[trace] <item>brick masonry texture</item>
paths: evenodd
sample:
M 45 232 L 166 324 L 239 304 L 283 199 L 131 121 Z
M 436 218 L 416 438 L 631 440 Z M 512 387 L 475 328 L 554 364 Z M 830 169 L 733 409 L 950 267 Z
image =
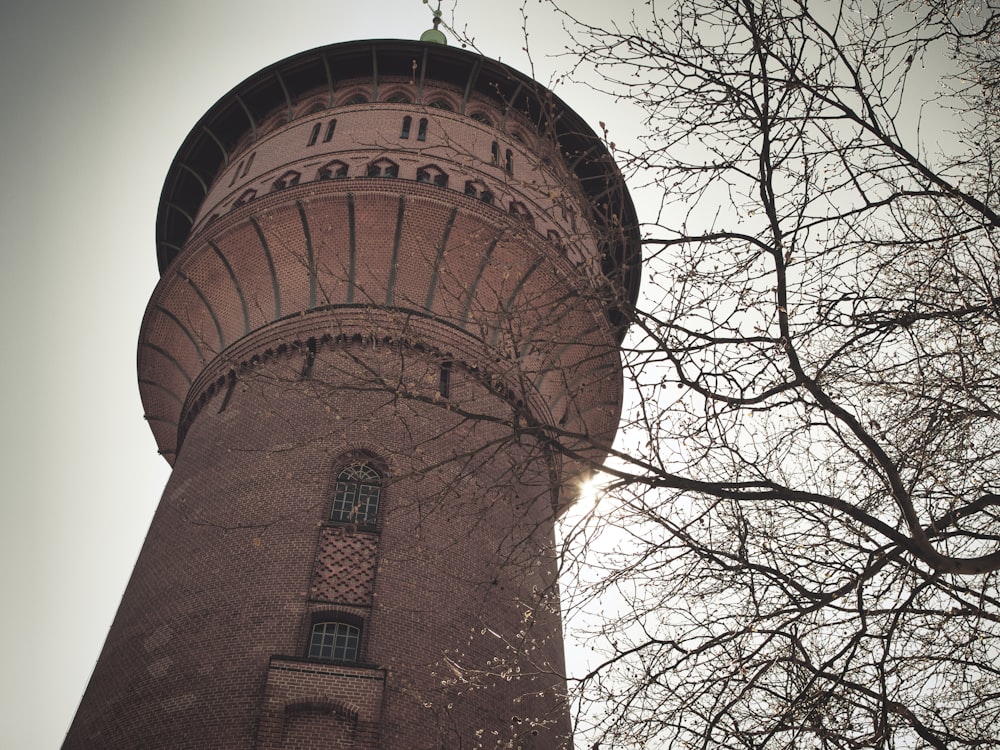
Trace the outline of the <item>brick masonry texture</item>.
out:
M 444 82 L 382 79 L 376 103 L 369 80 L 340 80 L 335 92 L 317 90 L 260 119 L 209 185 L 187 242 L 164 272 L 144 318 L 138 356 L 140 387 L 149 424 L 173 470 L 112 628 L 64 748 L 241 748 L 485 749 L 564 750 L 571 747 L 554 548 L 554 523 L 573 496 L 579 475 L 611 444 L 621 407 L 621 370 L 599 247 L 582 191 L 549 143 L 528 121 L 489 98 Z M 365 528 L 329 521 L 337 474 L 356 461 L 367 461 L 385 476 L 377 523 Z M 355 624 L 361 632 L 357 663 L 339 664 L 306 658 L 312 624 L 332 620 Z

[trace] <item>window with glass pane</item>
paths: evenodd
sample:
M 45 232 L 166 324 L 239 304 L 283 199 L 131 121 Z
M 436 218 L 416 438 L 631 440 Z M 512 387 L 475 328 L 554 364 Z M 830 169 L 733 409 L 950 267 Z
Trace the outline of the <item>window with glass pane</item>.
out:
M 308 656 L 313 658 L 347 662 L 357 662 L 358 652 L 360 633 L 360 628 L 341 622 L 321 622 L 313 625 Z
M 381 493 L 382 478 L 379 472 L 367 464 L 356 464 L 347 467 L 338 475 L 330 517 L 332 521 L 365 525 L 375 525 Z

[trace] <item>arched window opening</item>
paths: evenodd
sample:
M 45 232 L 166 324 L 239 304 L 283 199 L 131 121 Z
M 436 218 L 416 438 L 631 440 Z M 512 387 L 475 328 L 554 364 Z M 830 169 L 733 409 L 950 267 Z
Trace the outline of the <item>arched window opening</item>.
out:
M 365 95 L 360 93 L 357 93 L 347 98 L 343 103 L 342 101 L 342 106 L 348 106 L 362 104 L 367 103 L 368 99 Z
M 331 119 L 328 124 L 323 138 L 323 142 L 327 142 L 331 141 L 335 131 L 337 123 L 337 119 Z
M 246 190 L 233 202 L 233 209 L 247 204 L 253 200 L 256 196 L 257 192 L 255 189 L 251 188 Z
M 491 147 L 491 161 L 494 166 L 499 166 L 500 162 L 500 149 L 499 145 L 497 141 L 493 141 Z
M 453 112 L 454 108 L 451 103 L 444 99 L 439 98 L 429 102 L 428 106 L 445 111 Z
M 401 92 L 396 92 L 389 95 L 384 101 L 388 103 L 407 104 L 411 103 L 411 101 L 407 95 Z
M 353 523 L 363 526 L 372 526 L 376 524 L 383 483 L 382 475 L 368 463 L 356 463 L 345 468 L 338 474 L 334 494 L 330 517 L 331 521 L 341 523 Z
M 478 180 L 470 180 L 465 183 L 464 194 L 477 199 L 488 204 L 492 204 L 494 199 L 493 195 L 482 181 Z
M 316 622 L 312 628 L 308 653 L 309 658 L 351 663 L 356 663 L 358 658 L 360 639 L 360 628 L 345 622 L 332 621 Z
M 317 142 L 322 125 L 319 121 L 313 125 L 311 130 L 309 138 L 307 143 L 307 147 L 311 147 Z
M 533 218 L 523 203 L 516 201 L 511 201 L 509 208 L 509 214 L 514 217 L 528 224 L 533 224 Z
M 417 181 L 422 183 L 433 184 L 439 187 L 446 187 L 448 182 L 448 176 L 445 172 L 435 165 L 428 165 L 418 169 L 416 176 Z
M 407 139 L 409 138 L 412 120 L 412 117 L 408 116 L 403 117 L 400 139 Z
M 491 127 L 493 126 L 491 119 L 483 113 L 479 112 L 475 112 L 470 115 L 471 119 L 472 119 L 485 125 Z
M 513 154 L 511 149 L 507 149 L 505 155 L 505 169 L 507 174 L 512 176 L 514 173 L 513 158 Z
M 288 170 L 277 179 L 272 185 L 273 191 L 278 191 L 298 185 L 302 174 L 294 170 Z
M 348 165 L 342 161 L 334 160 L 320 167 L 318 171 L 318 180 L 342 179 L 346 178 L 348 173 Z
M 421 118 L 418 125 L 417 141 L 425 141 L 427 134 L 428 122 L 427 118 Z
M 390 160 L 383 158 L 369 164 L 366 173 L 368 177 L 376 177 L 393 178 L 398 177 L 399 169 L 398 165 Z

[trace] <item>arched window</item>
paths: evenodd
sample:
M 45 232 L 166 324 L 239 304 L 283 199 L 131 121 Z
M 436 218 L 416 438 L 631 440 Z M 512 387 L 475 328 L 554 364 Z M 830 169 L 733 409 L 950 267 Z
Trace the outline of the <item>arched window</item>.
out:
M 435 165 L 428 165 L 417 169 L 416 178 L 418 182 L 433 184 L 440 187 L 446 187 L 448 182 L 448 176 L 445 172 Z
M 419 121 L 418 126 L 417 141 L 425 141 L 427 134 L 428 122 L 427 118 L 421 118 Z
M 316 622 L 312 628 L 308 652 L 308 657 L 318 659 L 352 663 L 357 662 L 360 642 L 360 628 L 344 622 L 332 621 Z
M 492 127 L 493 124 L 489 117 L 483 113 L 479 112 L 475 112 L 470 115 L 471 119 L 479 122 L 487 126 Z
M 345 468 L 338 474 L 334 494 L 330 517 L 331 521 L 342 523 L 355 523 L 362 526 L 373 526 L 377 519 L 383 481 L 380 473 L 368 463 L 355 463 Z
M 534 221 L 532 216 L 523 203 L 516 201 L 511 201 L 509 208 L 509 214 L 514 217 L 530 225 L 534 226 Z
M 310 135 L 307 142 L 307 147 L 315 145 L 319 136 L 321 129 L 322 125 L 320 122 L 316 122 L 313 126 L 310 132 Z
M 493 141 L 491 148 L 491 158 L 493 166 L 499 166 L 500 162 L 500 149 L 499 145 L 497 141 Z
M 397 103 L 406 104 L 411 103 L 409 97 L 405 94 L 401 92 L 395 92 L 386 97 L 384 101 L 388 103 Z
M 431 101 L 428 106 L 445 111 L 454 111 L 454 108 L 451 103 L 444 99 L 436 99 Z
M 402 123 L 400 138 L 403 139 L 408 139 L 410 134 L 410 130 L 412 121 L 412 117 L 408 116 L 404 116 Z
M 279 191 L 289 187 L 293 187 L 299 184 L 302 174 L 294 170 L 288 170 L 276 180 L 274 182 L 272 186 L 273 191 Z
M 514 171 L 513 160 L 513 154 L 511 149 L 507 149 L 505 155 L 505 165 L 506 171 L 508 175 L 513 175 Z
M 247 204 L 256 198 L 257 190 L 251 188 L 244 191 L 233 203 L 233 209 Z
M 331 119 L 328 124 L 323 138 L 323 142 L 329 142 L 332 138 L 336 129 L 337 121 L 336 119 Z
M 494 197 L 492 193 L 482 181 L 478 180 L 470 180 L 465 183 L 464 194 L 477 199 L 488 204 L 493 204 Z
M 398 177 L 399 169 L 397 164 L 386 158 L 382 158 L 373 162 L 368 165 L 367 172 L 367 177 L 382 177 L 393 178 Z
M 362 104 L 368 102 L 368 97 L 361 93 L 357 93 L 347 98 L 343 103 L 342 101 L 342 106 L 346 106 Z
M 348 164 L 338 160 L 332 160 L 318 169 L 318 179 L 322 180 L 337 179 L 342 179 L 347 177 L 348 171 Z

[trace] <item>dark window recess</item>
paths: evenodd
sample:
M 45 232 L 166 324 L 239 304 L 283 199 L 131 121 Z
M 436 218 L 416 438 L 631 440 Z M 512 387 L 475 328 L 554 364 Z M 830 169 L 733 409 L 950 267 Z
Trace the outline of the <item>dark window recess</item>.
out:
M 488 116 L 479 112 L 477 112 L 470 115 L 472 119 L 488 126 L 492 127 L 493 123 Z
M 491 161 L 494 166 L 499 166 L 500 162 L 500 151 L 499 144 L 493 140 L 491 148 Z
M 507 174 L 512 176 L 514 174 L 513 157 L 512 150 L 507 148 L 505 156 L 505 167 Z
M 247 204 L 253 200 L 256 196 L 256 189 L 251 188 L 244 191 L 233 203 L 233 209 Z
M 255 151 L 250 154 L 242 172 L 241 177 L 246 177 L 253 163 L 255 158 L 256 153 Z
M 339 523 L 353 523 L 363 526 L 372 526 L 376 523 L 382 488 L 382 475 L 370 465 L 365 463 L 349 465 L 338 474 L 330 516 L 330 520 Z
M 319 121 L 313 125 L 311 130 L 310 135 L 307 142 L 307 146 L 313 146 L 317 142 L 321 129 L 322 125 Z
M 397 92 L 392 94 L 385 99 L 385 102 L 389 103 L 406 104 L 411 103 L 409 98 L 404 94 L 400 92 Z
M 279 191 L 289 187 L 293 187 L 299 184 L 301 176 L 301 174 L 294 170 L 288 170 L 275 181 L 272 186 L 274 191 Z
M 450 397 L 450 389 L 452 364 L 449 360 L 441 363 L 439 374 L 439 386 L 438 391 L 441 397 L 446 399 Z
M 347 623 L 335 622 L 316 622 L 312 628 L 308 653 L 309 658 L 351 663 L 357 663 L 360 640 L 360 628 Z
M 447 100 L 441 99 L 437 99 L 430 102 L 428 106 L 445 111 L 449 111 L 450 112 L 454 111 L 454 107 Z
M 348 165 L 342 161 L 334 160 L 320 167 L 318 171 L 318 179 L 322 180 L 337 179 L 342 179 L 347 177 L 348 171 Z
M 448 175 L 435 165 L 428 165 L 417 170 L 416 177 L 417 181 L 422 183 L 433 184 L 439 187 L 446 187 L 448 182 Z
M 331 119 L 328 124 L 323 138 L 323 142 L 329 142 L 332 138 L 336 129 L 337 121 L 336 119 Z
M 412 120 L 412 117 L 408 116 L 405 116 L 402 121 L 402 124 L 400 136 L 401 139 L 407 139 L 409 138 Z
M 399 168 L 397 164 L 387 159 L 380 159 L 368 165 L 367 172 L 367 177 L 380 177 L 393 178 L 398 177 Z
M 428 122 L 427 118 L 421 118 L 418 125 L 417 141 L 426 141 Z
M 233 176 L 228 186 L 228 187 L 232 187 L 237 179 L 240 175 L 240 172 L 243 166 L 244 162 L 241 160 L 237 166 L 235 172 L 234 170 Z
M 523 203 L 516 201 L 511 201 L 509 208 L 509 214 L 514 217 L 528 224 L 533 224 L 533 218 Z
M 324 110 L 327 108 L 326 104 L 323 102 L 316 102 L 309 107 L 305 114 L 308 115 L 315 114 Z
M 561 239 L 558 231 L 550 228 L 547 232 L 547 238 L 551 241 L 557 244 L 561 244 Z
M 315 360 L 317 349 L 317 343 L 315 338 L 310 338 L 307 342 L 306 356 L 304 361 L 302 370 L 300 374 L 301 379 L 305 379 L 311 376 Z
M 357 105 L 366 103 L 368 100 L 366 96 L 359 93 L 351 96 L 343 102 L 343 106 Z
M 494 199 L 492 192 L 490 192 L 484 183 L 478 180 L 470 181 L 465 182 L 464 194 L 477 199 L 488 204 L 492 204 Z

